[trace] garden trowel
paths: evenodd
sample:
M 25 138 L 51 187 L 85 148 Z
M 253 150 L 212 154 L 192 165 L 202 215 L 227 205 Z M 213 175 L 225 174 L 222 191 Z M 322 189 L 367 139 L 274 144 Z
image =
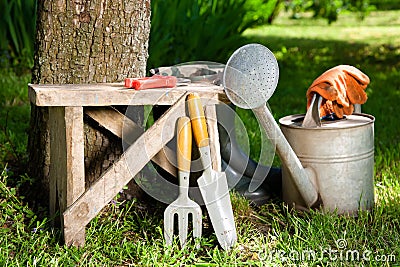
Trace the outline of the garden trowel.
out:
M 197 94 L 188 94 L 188 107 L 195 141 L 200 153 L 200 158 L 204 169 L 202 175 L 197 181 L 212 224 L 219 243 L 223 249 L 228 250 L 236 243 L 237 237 L 234 219 L 227 181 L 225 173 L 213 170 L 211 166 L 211 159 L 208 133 L 203 109 L 200 98 Z

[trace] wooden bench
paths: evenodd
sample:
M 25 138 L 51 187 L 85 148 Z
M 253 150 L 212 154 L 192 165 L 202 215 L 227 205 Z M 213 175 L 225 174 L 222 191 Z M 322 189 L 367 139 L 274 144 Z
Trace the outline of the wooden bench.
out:
M 85 227 L 123 188 L 151 160 L 155 161 L 172 174 L 176 173 L 174 166 L 169 165 L 160 154 L 164 147 L 173 137 L 175 133 L 175 122 L 180 117 L 186 115 L 185 103 L 187 92 L 195 92 L 199 94 L 205 106 L 213 157 L 213 169 L 220 169 L 219 144 L 216 119 L 215 104 L 228 101 L 223 91 L 222 87 L 204 84 L 192 84 L 171 89 L 151 89 L 138 91 L 124 88 L 122 83 L 83 84 L 45 85 L 29 84 L 29 97 L 31 102 L 36 105 L 49 107 L 50 157 L 50 193 L 49 198 L 51 215 L 56 212 L 57 200 L 60 211 L 64 238 L 66 245 L 83 246 L 85 241 Z M 169 110 L 161 117 L 132 144 L 111 167 L 106 170 L 89 188 L 85 189 L 84 142 L 83 119 L 84 111 L 83 107 L 108 107 L 113 105 L 170 105 Z M 106 108 L 100 110 L 90 109 L 86 113 L 118 137 L 122 137 L 122 127 L 125 116 L 114 109 Z M 130 155 L 136 155 L 136 162 L 126 162 Z M 157 138 L 163 131 L 163 138 Z M 141 153 L 145 149 L 148 153 Z

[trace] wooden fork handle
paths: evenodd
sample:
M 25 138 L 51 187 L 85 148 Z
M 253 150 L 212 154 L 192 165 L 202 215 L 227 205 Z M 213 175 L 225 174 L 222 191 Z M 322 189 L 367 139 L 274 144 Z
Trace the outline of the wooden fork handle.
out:
M 178 169 L 181 171 L 190 172 L 191 157 L 192 139 L 192 132 L 190 120 L 188 117 L 179 117 L 177 124 L 177 159 Z

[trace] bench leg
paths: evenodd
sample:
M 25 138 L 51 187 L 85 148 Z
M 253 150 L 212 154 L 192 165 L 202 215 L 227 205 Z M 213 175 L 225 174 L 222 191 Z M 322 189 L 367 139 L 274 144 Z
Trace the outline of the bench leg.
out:
M 70 232 L 66 233 L 64 230 L 66 227 L 63 221 L 63 212 L 79 198 L 85 191 L 84 149 L 83 114 L 83 107 L 49 107 L 50 152 L 50 212 L 54 214 L 58 200 L 58 206 L 60 210 L 61 221 L 61 225 L 64 235 L 64 240 L 67 245 L 83 246 L 85 241 L 85 230 L 84 228 L 75 232 Z

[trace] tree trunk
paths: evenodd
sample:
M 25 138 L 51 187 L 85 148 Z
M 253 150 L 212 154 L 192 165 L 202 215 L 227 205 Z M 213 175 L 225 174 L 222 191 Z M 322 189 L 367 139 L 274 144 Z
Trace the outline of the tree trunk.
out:
M 43 84 L 91 83 L 106 82 L 121 82 L 127 77 L 136 77 L 145 75 L 145 71 L 148 54 L 148 42 L 150 26 L 150 0 L 44 0 L 38 2 L 37 34 L 35 48 L 35 54 L 32 83 Z M 122 150 L 120 141 L 85 118 L 85 164 L 87 184 L 92 182 L 120 156 Z M 28 146 L 30 175 L 39 179 L 44 193 L 48 192 L 49 154 L 48 108 L 44 107 L 37 107 L 32 105 Z M 48 193 L 42 196 L 47 199 Z

